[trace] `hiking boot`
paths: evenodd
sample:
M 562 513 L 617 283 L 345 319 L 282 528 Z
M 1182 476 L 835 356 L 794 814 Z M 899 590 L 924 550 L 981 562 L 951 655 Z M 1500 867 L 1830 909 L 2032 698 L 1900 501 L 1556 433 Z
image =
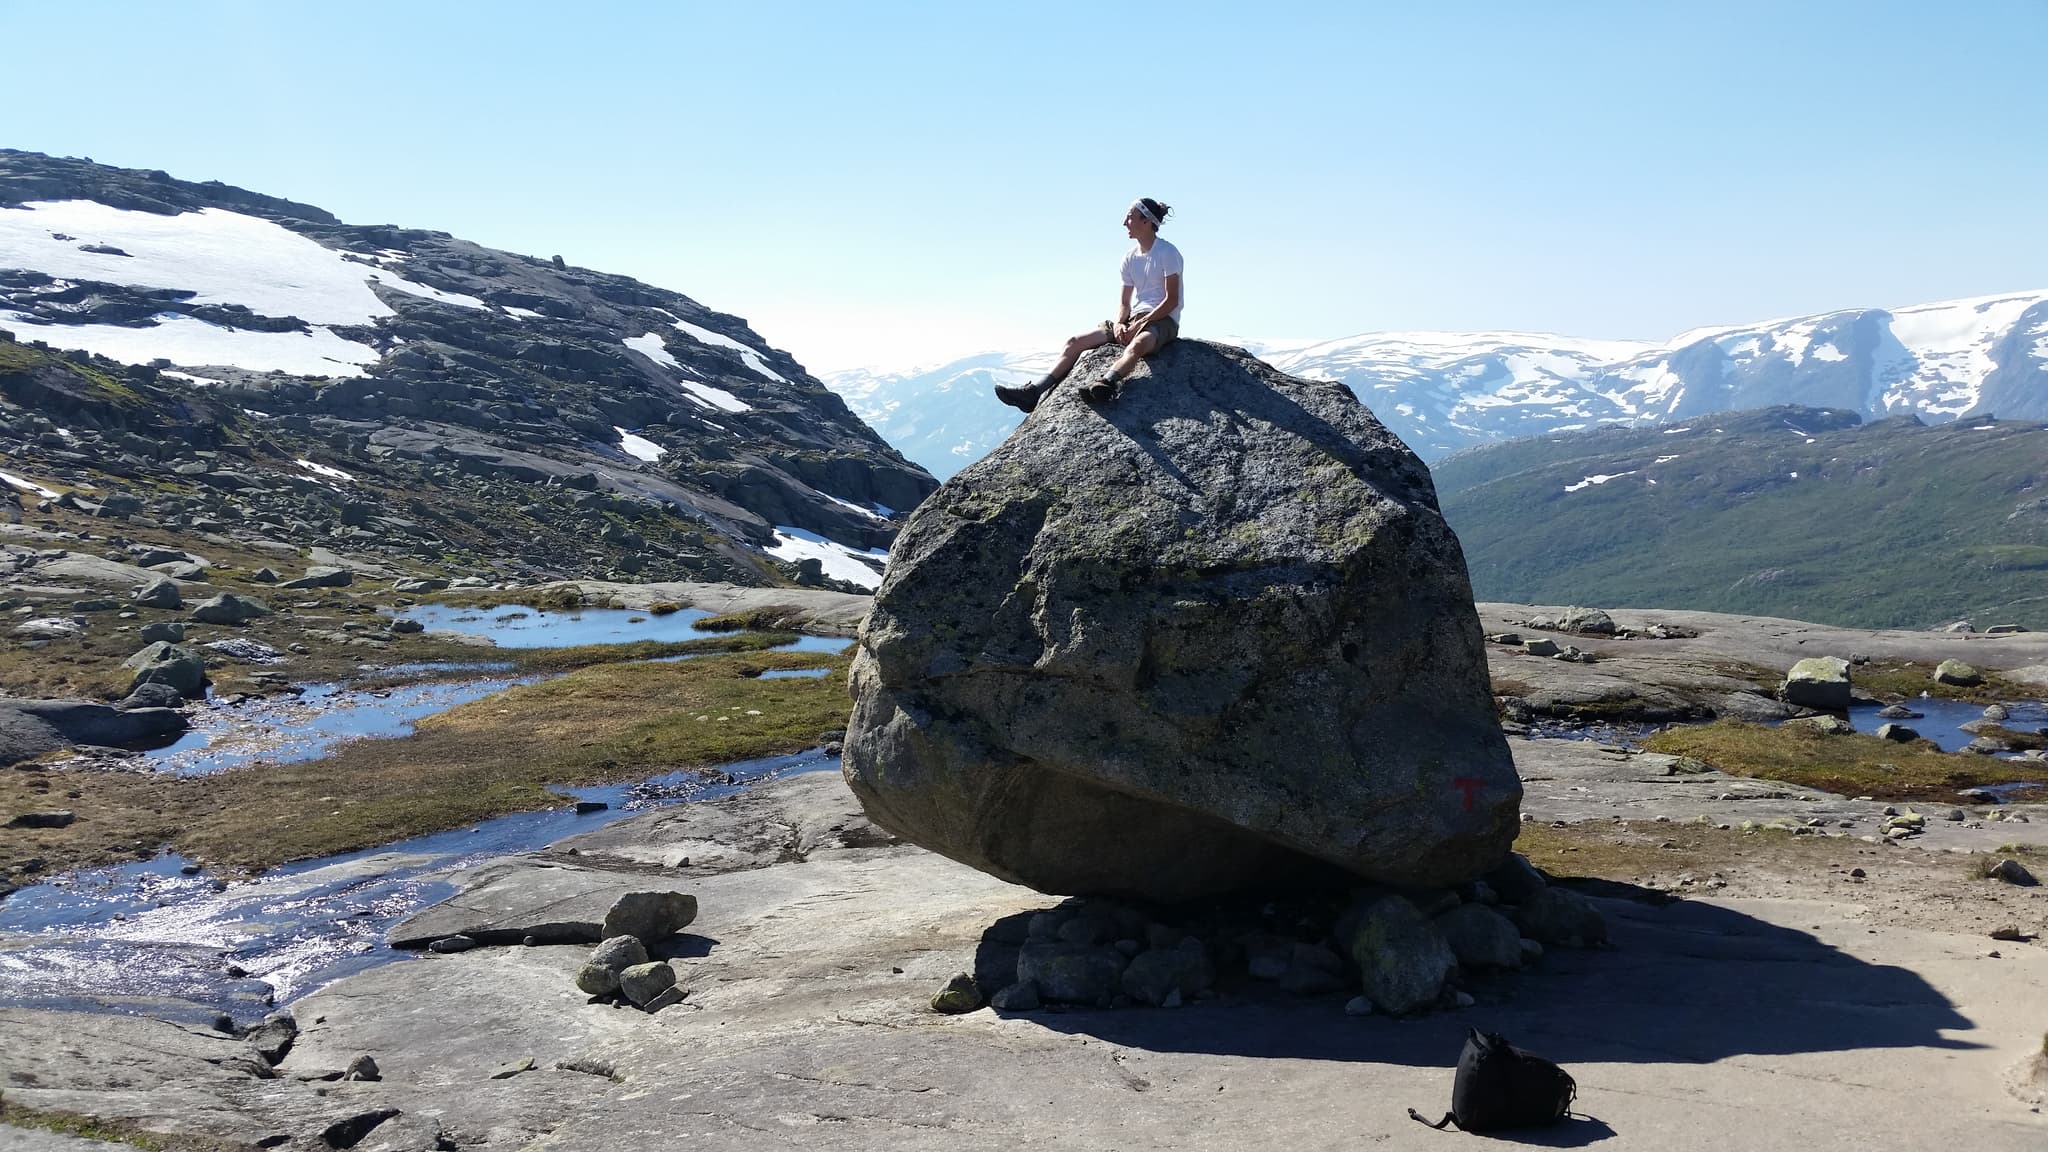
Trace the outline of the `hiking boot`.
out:
M 1081 387 L 1081 394 L 1086 401 L 1098 404 L 1113 402 L 1119 398 L 1122 382 L 1118 377 L 1106 376 L 1102 379 Z
M 1033 385 L 1017 386 L 995 385 L 994 390 L 995 397 L 1003 403 L 1019 409 L 1027 414 L 1033 412 L 1039 400 L 1055 386 L 1055 382 L 1042 382 Z

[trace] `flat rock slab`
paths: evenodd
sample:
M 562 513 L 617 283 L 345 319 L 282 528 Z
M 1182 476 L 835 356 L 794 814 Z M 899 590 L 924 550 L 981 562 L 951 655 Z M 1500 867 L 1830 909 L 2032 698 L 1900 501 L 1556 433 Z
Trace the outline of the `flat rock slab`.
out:
M 2048 992 L 2048 949 L 1915 925 L 1923 897 L 1888 915 L 1857 899 L 1687 899 L 1662 908 L 1603 899 L 1614 949 L 1554 952 L 1517 976 L 1479 987 L 1476 1008 L 1404 1021 L 1344 1015 L 1342 994 L 1299 1001 L 1237 994 L 1183 1008 L 938 1016 L 926 1001 L 956 971 L 974 971 L 991 923 L 1053 902 L 910 846 L 835 849 L 701 880 L 703 954 L 673 961 L 687 1000 L 654 1016 L 587 1002 L 569 980 L 588 952 L 576 947 L 486 949 L 383 966 L 315 991 L 292 1005 L 303 1031 L 274 1080 L 258 1078 L 242 1041 L 158 1021 L 0 1008 L 0 1056 L 10 1104 L 131 1123 L 150 1132 L 232 1144 L 323 1148 L 373 1122 L 356 1148 L 639 1148 L 649 1139 L 704 1148 L 970 1150 L 1048 1146 L 1150 1150 L 1195 1146 L 1441 1152 L 1456 1138 L 1414 1125 L 1405 1108 L 1444 1109 L 1464 1029 L 1479 1025 L 1562 1062 L 1578 1080 L 1581 1119 L 1532 1143 L 1685 1152 L 1866 1148 L 2035 1152 L 2048 1142 L 2048 1121 L 2011 1088 L 2039 1047 Z M 777 781 L 787 797 L 749 809 L 765 823 L 832 804 L 832 775 Z M 366 1053 L 384 1070 L 374 1084 L 312 1081 Z M 1596 785 L 1610 772 L 1547 762 L 1558 792 Z M 472 892 L 488 877 L 536 872 L 530 861 L 474 869 Z M 620 889 L 648 887 L 646 875 L 618 874 Z M 496 1081 L 493 1074 L 531 1060 L 533 1069 Z
M 1679 610 L 1608 610 L 1618 628 L 1640 632 L 1657 625 L 1698 632 L 1697 636 L 1663 639 L 1553 634 L 1559 643 L 1571 643 L 1594 655 L 1595 663 L 1574 663 L 1530 655 L 1520 646 L 1488 644 L 1489 667 L 1496 685 L 1510 682 L 1538 713 L 1564 714 L 1578 711 L 1654 720 L 1733 715 L 1749 718 L 1749 710 L 1770 702 L 1749 694 L 1761 686 L 1748 675 L 1752 667 L 1779 678 L 1802 658 L 1865 655 L 1877 659 L 1911 660 L 1932 666 L 1946 659 L 1963 659 L 1982 668 L 2000 669 L 2011 680 L 2039 686 L 2048 695 L 2048 633 L 1972 634 L 1832 627 L 1787 619 Z M 1483 602 L 1476 606 L 1486 632 L 1519 631 L 1528 640 L 1541 635 L 1528 621 L 1557 618 L 1562 607 Z
M 1987 852 L 2009 842 L 2048 843 L 2048 804 L 1964 805 L 1962 822 L 1944 818 L 1956 805 L 1927 803 L 1890 805 L 1882 801 L 1858 800 L 1777 781 L 1729 776 L 1718 772 L 1686 772 L 1679 757 L 1627 750 L 1587 739 L 1516 739 L 1509 743 L 1524 784 L 1523 813 L 1537 821 L 1694 821 L 1702 817 L 1715 824 L 1806 824 L 1815 820 L 1814 834 L 1883 838 L 1886 807 L 1911 808 L 1928 818 L 1924 830 L 1901 845 L 1924 849 Z M 1993 810 L 2027 817 L 2028 823 L 1988 818 Z
M 530 937 L 544 944 L 599 943 L 606 912 L 618 898 L 632 891 L 663 890 L 683 892 L 695 886 L 683 882 L 514 857 L 492 861 L 458 874 L 462 889 L 454 896 L 395 925 L 386 934 L 386 943 L 395 948 L 418 949 L 445 937 L 463 935 L 483 944 L 517 944 Z
M 757 784 L 716 803 L 680 804 L 620 820 L 551 845 L 551 853 L 571 852 L 600 866 L 607 861 L 686 869 L 689 876 L 702 876 L 809 859 L 815 853 L 874 847 L 895 842 L 893 837 L 872 825 L 836 769 L 804 772 Z
M 139 566 L 111 560 L 85 553 L 65 551 L 32 551 L 9 548 L 10 552 L 20 555 L 26 552 L 26 570 L 17 574 L 18 578 L 31 578 L 53 582 L 74 581 L 100 588 L 115 588 L 127 590 L 148 584 L 160 578 L 160 574 Z

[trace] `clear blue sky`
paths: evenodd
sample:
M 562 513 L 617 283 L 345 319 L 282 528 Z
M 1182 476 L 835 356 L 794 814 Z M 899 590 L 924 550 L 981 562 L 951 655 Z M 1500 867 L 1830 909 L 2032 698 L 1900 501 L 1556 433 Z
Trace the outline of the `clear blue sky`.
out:
M 1510 329 L 1658 339 L 1698 325 L 2048 286 L 2048 0 L 1676 2 L 1006 4 L 818 3 L 111 2 L 0 0 L 0 36 L 11 43 L 0 144 L 220 180 L 321 205 L 352 222 L 396 222 L 644 278 L 740 316 L 814 369 L 929 362 L 982 348 L 1027 349 L 1089 324 L 1114 305 L 1125 203 L 1148 194 L 1176 207 L 1166 232 L 1187 254 L 1189 334 L 1319 338 L 1390 329 Z

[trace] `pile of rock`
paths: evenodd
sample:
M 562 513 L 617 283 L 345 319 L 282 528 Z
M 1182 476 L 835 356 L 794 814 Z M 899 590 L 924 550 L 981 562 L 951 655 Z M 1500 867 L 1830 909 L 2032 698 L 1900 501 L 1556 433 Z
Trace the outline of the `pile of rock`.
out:
M 1540 630 L 1582 635 L 1613 636 L 1619 631 L 1611 616 L 1603 610 L 1573 606 L 1566 608 L 1562 614 L 1556 617 L 1533 617 L 1523 622 L 1525 626 Z
M 675 933 L 693 921 L 698 907 L 694 896 L 670 891 L 627 892 L 614 903 L 603 920 L 602 938 L 575 976 L 576 987 L 597 1002 L 617 999 L 653 1014 L 682 1001 L 689 993 L 678 984 L 678 974 L 669 960 L 650 958 L 661 951 Z
M 1581 650 L 1575 645 L 1559 645 L 1548 637 L 1525 640 L 1516 632 L 1489 634 L 1486 638 L 1489 642 L 1510 646 L 1520 646 L 1528 655 L 1576 663 L 1593 663 L 1598 659 L 1595 653 Z
M 1222 906 L 1181 916 L 1177 925 L 1124 901 L 1075 899 L 991 931 L 992 940 L 1008 932 L 1016 950 L 1014 978 L 986 1000 L 999 1011 L 1028 1012 L 1049 1005 L 1178 1007 L 1238 986 L 1265 984 L 1303 998 L 1354 992 L 1346 1011 L 1400 1015 L 1471 1004 L 1461 986 L 1476 978 L 1522 967 L 1549 946 L 1592 947 L 1607 942 L 1605 921 L 1587 897 L 1552 885 L 1522 857 L 1515 856 L 1484 878 L 1453 889 L 1406 894 L 1378 889 L 1299 908 Z M 957 1014 L 983 1006 L 981 984 L 962 973 L 931 999 L 935 1011 Z

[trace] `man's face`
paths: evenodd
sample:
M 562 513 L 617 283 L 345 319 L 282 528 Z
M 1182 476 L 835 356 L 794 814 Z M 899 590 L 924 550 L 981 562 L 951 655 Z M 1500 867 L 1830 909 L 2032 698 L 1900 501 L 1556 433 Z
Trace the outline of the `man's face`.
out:
M 1139 229 L 1144 223 L 1143 218 L 1134 207 L 1127 211 L 1123 222 L 1129 236 L 1136 238 Z

